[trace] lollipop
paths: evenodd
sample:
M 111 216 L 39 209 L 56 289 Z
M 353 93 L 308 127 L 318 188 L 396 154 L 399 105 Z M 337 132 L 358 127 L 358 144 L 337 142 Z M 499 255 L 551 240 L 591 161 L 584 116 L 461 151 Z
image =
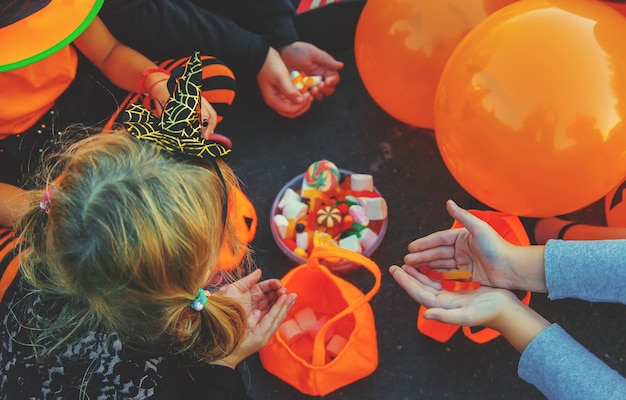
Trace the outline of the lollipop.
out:
M 306 184 L 323 192 L 329 191 L 338 186 L 340 175 L 338 168 L 333 162 L 326 160 L 320 160 L 310 165 L 306 171 L 304 179 Z

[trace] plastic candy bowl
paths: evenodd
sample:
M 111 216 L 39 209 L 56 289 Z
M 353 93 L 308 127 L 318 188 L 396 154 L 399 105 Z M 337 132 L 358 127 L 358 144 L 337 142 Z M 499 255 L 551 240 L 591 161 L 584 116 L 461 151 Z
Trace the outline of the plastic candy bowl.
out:
M 305 173 L 300 174 L 292 179 L 280 190 L 273 203 L 270 216 L 270 223 L 272 235 L 278 246 L 286 256 L 298 265 L 303 264 L 315 246 L 337 246 L 357 252 L 369 257 L 378 248 L 386 232 L 388 220 L 386 202 L 374 186 L 372 176 L 365 174 L 357 174 L 347 170 L 339 169 L 341 176 L 339 185 L 333 190 L 324 192 L 308 185 L 305 179 Z M 334 272 L 343 272 L 358 267 L 351 262 L 343 259 L 327 259 L 322 263 Z

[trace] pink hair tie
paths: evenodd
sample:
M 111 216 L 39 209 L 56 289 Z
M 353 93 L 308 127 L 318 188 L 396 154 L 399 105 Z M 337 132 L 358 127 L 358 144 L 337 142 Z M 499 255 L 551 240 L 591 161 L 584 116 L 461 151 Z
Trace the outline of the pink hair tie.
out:
M 50 210 L 49 203 L 51 193 L 51 189 L 44 193 L 40 202 L 39 207 L 43 210 L 44 210 L 46 214 L 49 214 Z

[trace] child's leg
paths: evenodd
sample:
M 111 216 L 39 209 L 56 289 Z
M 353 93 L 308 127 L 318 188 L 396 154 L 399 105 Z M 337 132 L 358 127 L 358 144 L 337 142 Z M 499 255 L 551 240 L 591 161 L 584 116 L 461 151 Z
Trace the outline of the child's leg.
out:
M 544 244 L 550 239 L 582 240 L 626 239 L 626 228 L 616 227 L 596 226 L 578 223 L 554 217 L 540 218 L 534 227 L 535 239 L 537 244 Z

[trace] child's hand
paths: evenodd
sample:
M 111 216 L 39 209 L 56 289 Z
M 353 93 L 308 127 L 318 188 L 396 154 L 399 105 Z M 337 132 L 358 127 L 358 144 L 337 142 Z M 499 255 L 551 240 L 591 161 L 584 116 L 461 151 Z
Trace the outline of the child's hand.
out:
M 295 70 L 303 72 L 309 76 L 320 76 L 324 79 L 320 84 L 308 90 L 314 98 L 319 101 L 328 96 L 332 95 L 340 81 L 339 70 L 343 68 L 344 64 L 336 60 L 328 53 L 307 42 L 297 41 L 280 48 L 280 55 L 289 70 Z
M 223 286 L 217 293 L 235 299 L 241 303 L 247 315 L 248 327 L 248 333 L 242 344 L 229 356 L 221 360 L 216 360 L 214 364 L 224 365 L 233 368 L 241 361 L 261 349 L 275 332 L 284 319 L 288 311 L 294 303 L 296 298 L 296 294 L 289 294 L 278 279 L 270 279 L 259 282 L 262 274 L 259 268 L 245 277 L 231 284 Z
M 519 306 L 525 307 L 512 292 L 507 290 L 483 287 L 476 290 L 453 292 L 441 290 L 441 285 L 425 276 L 409 266 L 402 267 L 392 266 L 389 271 L 398 284 L 403 288 L 412 299 L 428 308 L 424 315 L 425 319 L 432 319 L 449 324 L 467 326 L 485 326 L 495 328 L 499 326 L 499 318 L 511 309 Z
M 431 280 L 410 266 L 399 267 L 391 266 L 389 271 L 398 284 L 407 292 L 412 299 L 428 308 L 424 313 L 425 318 L 453 325 L 472 326 L 485 326 L 499 331 L 519 352 L 523 352 L 532 339 L 550 324 L 550 323 L 530 308 L 526 306 L 511 292 L 507 290 L 485 287 L 472 291 L 453 292 L 442 290 L 440 284 Z
M 542 292 L 547 291 L 543 269 L 543 247 L 537 246 L 516 246 L 506 241 L 487 223 L 457 205 L 450 199 L 446 204 L 449 214 L 463 225 L 463 228 L 443 230 L 415 240 L 408 245 L 409 254 L 404 257 L 404 261 L 407 266 L 418 267 L 423 264 L 435 269 L 463 269 L 472 272 L 474 280 L 486 286 Z
M 295 118 L 303 114 L 308 111 L 313 101 L 312 95 L 308 92 L 301 94 L 291 82 L 289 71 L 278 53 L 274 48 L 270 48 L 265 61 L 257 76 L 260 91 L 267 105 L 276 111 L 279 115 L 290 118 Z

